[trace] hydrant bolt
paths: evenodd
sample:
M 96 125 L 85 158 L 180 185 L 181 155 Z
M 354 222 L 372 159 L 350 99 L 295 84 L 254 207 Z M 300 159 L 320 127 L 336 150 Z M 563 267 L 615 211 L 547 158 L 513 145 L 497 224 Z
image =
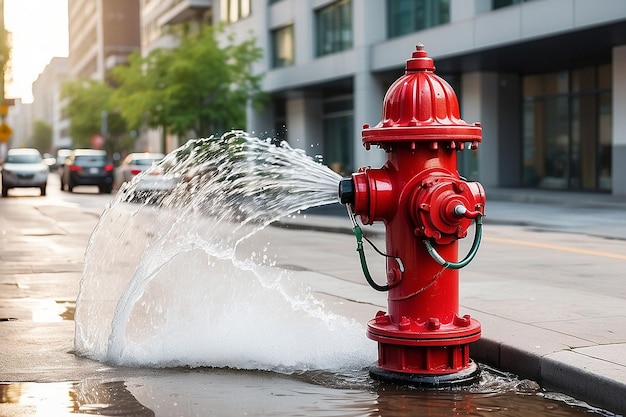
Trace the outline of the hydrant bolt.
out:
M 460 204 L 454 207 L 454 214 L 458 217 L 464 217 L 465 213 L 468 211 L 464 205 Z

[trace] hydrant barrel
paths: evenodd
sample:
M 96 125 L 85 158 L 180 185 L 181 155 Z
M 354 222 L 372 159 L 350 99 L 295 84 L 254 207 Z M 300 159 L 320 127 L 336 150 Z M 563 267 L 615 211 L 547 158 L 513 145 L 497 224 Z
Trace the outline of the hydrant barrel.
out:
M 387 160 L 382 168 L 363 168 L 339 183 L 339 197 L 365 225 L 382 220 L 386 231 L 386 267 L 388 312 L 381 311 L 368 324 L 367 336 L 378 342 L 379 360 L 370 372 L 375 378 L 419 385 L 466 383 L 476 378 L 479 369 L 469 356 L 469 344 L 479 339 L 482 327 L 476 320 L 459 312 L 459 269 L 471 261 L 468 257 L 460 262 L 457 241 L 466 236 L 472 225 L 476 223 L 476 233 L 470 256 L 475 254 L 479 243 L 486 198 L 481 184 L 461 179 L 457 169 L 457 152 L 467 148 L 476 149 L 483 136 L 480 123 L 467 123 L 461 119 L 456 94 L 447 82 L 434 74 L 435 66 L 422 45 L 418 45 L 406 65 L 405 74 L 393 83 L 385 95 L 382 120 L 373 128 L 366 124 L 362 131 L 363 144 L 368 149 L 374 144 L 386 150 Z

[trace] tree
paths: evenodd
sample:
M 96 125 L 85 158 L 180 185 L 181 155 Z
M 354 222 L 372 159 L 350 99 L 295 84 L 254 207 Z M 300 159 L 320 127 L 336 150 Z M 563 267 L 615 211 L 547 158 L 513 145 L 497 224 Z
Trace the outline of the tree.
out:
M 103 135 L 105 140 L 104 148 L 110 153 L 128 150 L 132 143 L 125 120 L 121 116 L 114 108 L 111 103 L 111 97 L 114 89 L 105 83 L 94 80 L 76 80 L 67 82 L 62 86 L 62 97 L 68 100 L 65 109 L 70 120 L 70 134 L 73 139 L 74 148 L 87 148 L 92 147 L 92 138 L 96 135 Z
M 37 120 L 34 124 L 33 130 L 32 141 L 33 147 L 37 149 L 42 153 L 49 152 L 52 145 L 52 141 L 53 137 L 52 127 L 46 122 L 41 120 Z
M 261 49 L 256 47 L 253 39 L 246 40 L 238 44 L 220 28 L 207 25 L 190 32 L 186 26 L 179 26 L 172 29 L 179 39 L 179 46 L 172 49 L 156 49 L 143 58 L 136 54 L 130 57 L 128 66 L 120 66 L 113 69 L 112 76 L 118 86 L 113 95 L 113 102 L 130 126 L 136 128 L 144 124 L 152 128 L 160 127 L 179 136 L 193 135 L 202 136 L 221 133 L 227 130 L 245 128 L 245 111 L 248 100 L 257 102 L 263 97 L 260 90 L 262 75 L 254 75 L 251 70 L 251 65 L 262 57 Z M 226 46 L 220 46 L 220 39 L 224 42 Z
M 8 33 L 5 29 L 3 24 L 0 28 L 0 76 L 3 76 L 2 81 L 0 95 L 0 100 L 4 100 L 5 91 L 4 90 L 4 83 L 10 80 L 6 79 L 7 73 L 7 68 L 12 56 L 12 49 L 8 39 Z M 4 3 L 0 2 L 0 4 L 1 5 Z

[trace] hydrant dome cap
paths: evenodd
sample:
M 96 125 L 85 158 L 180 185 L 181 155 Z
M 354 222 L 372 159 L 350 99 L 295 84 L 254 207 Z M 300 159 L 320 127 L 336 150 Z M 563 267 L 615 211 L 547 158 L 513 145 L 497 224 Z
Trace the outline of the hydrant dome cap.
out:
M 420 44 L 407 62 L 406 67 L 406 73 L 393 83 L 388 90 L 383 101 L 383 116 L 381 122 L 372 128 L 364 128 L 362 134 L 364 143 L 374 144 L 393 141 L 449 141 L 480 142 L 482 138 L 482 130 L 479 124 L 469 124 L 460 118 L 459 106 L 456 94 L 450 85 L 443 79 L 435 74 L 433 60 L 428 57 L 424 47 Z
M 416 51 L 412 52 L 412 57 L 406 61 L 406 65 L 405 69 L 407 73 L 410 71 L 421 70 L 434 71 L 435 69 L 434 62 L 432 58 L 428 57 L 427 53 L 424 48 L 423 44 L 419 43 L 416 47 Z

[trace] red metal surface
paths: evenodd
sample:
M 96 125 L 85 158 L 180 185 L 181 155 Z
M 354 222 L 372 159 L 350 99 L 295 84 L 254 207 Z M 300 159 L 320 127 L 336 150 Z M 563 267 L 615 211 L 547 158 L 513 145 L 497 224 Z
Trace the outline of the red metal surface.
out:
M 392 142 L 428 141 L 433 146 L 439 146 L 438 141 L 444 141 L 448 147 L 461 148 L 465 142 L 471 142 L 474 148 L 482 137 L 482 131 L 479 123 L 469 124 L 461 119 L 456 93 L 447 82 L 433 73 L 434 67 L 432 59 L 428 58 L 423 46 L 418 45 L 413 57 L 407 61 L 405 74 L 393 83 L 385 95 L 383 106 L 383 119 L 374 127 L 365 125 L 362 132 L 362 141 L 368 149 L 371 144 L 381 145 Z
M 481 140 L 480 124 L 469 124 L 460 119 L 456 94 L 444 80 L 434 74 L 433 62 L 420 45 L 407 62 L 406 73 L 392 85 L 385 96 L 382 121 L 374 127 L 364 126 L 362 133 L 364 146 L 379 145 L 387 151 L 387 161 L 381 169 L 363 168 L 353 175 L 354 191 L 353 210 L 366 225 L 380 220 L 386 225 L 386 254 L 401 259 L 402 265 L 394 258 L 387 258 L 388 312 L 381 312 L 368 323 L 368 337 L 378 342 L 379 355 L 378 366 L 385 371 L 422 375 L 439 375 L 459 373 L 473 366 L 469 356 L 469 343 L 479 340 L 481 331 L 480 323 L 468 316 L 459 315 L 458 270 L 445 268 L 434 261 L 425 248 L 424 239 L 433 239 L 440 256 L 452 262 L 458 262 L 458 239 L 465 237 L 474 217 L 484 212 L 485 196 L 480 184 L 461 180 L 457 171 L 457 151 L 464 149 L 468 141 L 474 149 Z M 454 209 L 461 204 L 466 210 L 465 216 L 459 216 Z

